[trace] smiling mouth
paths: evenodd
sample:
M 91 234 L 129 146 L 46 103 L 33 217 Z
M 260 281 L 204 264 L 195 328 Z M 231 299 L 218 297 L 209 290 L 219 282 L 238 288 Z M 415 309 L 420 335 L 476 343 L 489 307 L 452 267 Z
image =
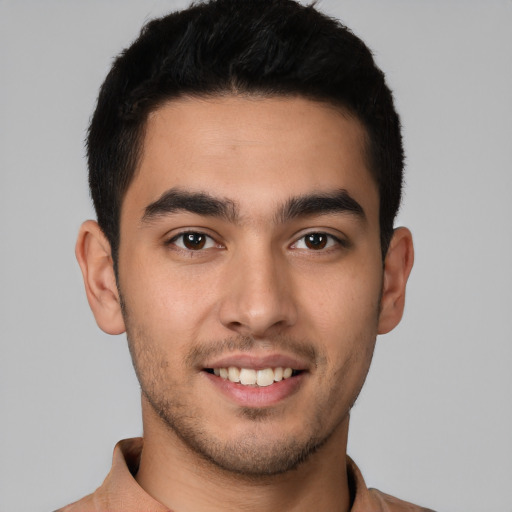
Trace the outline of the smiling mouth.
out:
M 300 374 L 304 370 L 296 370 L 289 367 L 284 367 L 266 368 L 257 370 L 250 368 L 242 368 L 231 366 L 220 368 L 205 368 L 204 371 L 219 377 L 225 380 L 245 386 L 260 387 L 266 387 L 278 382 L 294 377 Z

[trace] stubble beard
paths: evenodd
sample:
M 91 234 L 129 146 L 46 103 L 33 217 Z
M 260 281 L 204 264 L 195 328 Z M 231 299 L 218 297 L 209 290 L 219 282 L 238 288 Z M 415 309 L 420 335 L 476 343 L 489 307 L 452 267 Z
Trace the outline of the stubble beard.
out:
M 334 386 L 328 390 L 326 399 L 315 403 L 307 418 L 302 418 L 303 426 L 298 436 L 284 435 L 280 438 L 269 439 L 264 435 L 266 423 L 271 422 L 275 425 L 280 413 L 272 409 L 262 408 L 241 408 L 238 413 L 241 422 L 249 423 L 251 427 L 245 435 L 225 440 L 221 440 L 202 426 L 204 415 L 195 405 L 183 398 L 187 388 L 172 378 L 163 355 L 147 349 L 148 346 L 140 336 L 134 338 L 131 330 L 127 330 L 130 350 L 143 395 L 145 399 L 172 436 L 176 436 L 186 448 L 198 456 L 207 465 L 251 480 L 264 479 L 294 470 L 306 461 L 326 443 L 345 420 L 362 386 L 362 382 L 351 402 L 346 408 L 345 414 L 332 423 L 331 427 L 326 429 L 325 418 L 329 416 L 330 410 L 340 390 Z M 347 367 L 352 363 L 348 360 Z M 340 371 L 345 374 L 346 369 Z
M 160 418 L 171 434 L 177 436 L 188 450 L 194 453 L 208 466 L 251 481 L 264 480 L 294 470 L 307 460 L 331 437 L 332 432 L 322 438 L 316 436 L 300 441 L 290 438 L 270 441 L 261 439 L 261 436 L 247 436 L 242 439 L 234 439 L 224 442 L 199 427 L 199 422 L 196 417 L 183 414 L 181 407 L 175 401 L 171 404 L 156 400 L 143 389 L 144 396 L 153 410 Z M 264 409 L 247 409 L 240 410 L 239 417 L 246 422 L 248 418 L 255 423 L 267 421 L 272 414 Z
M 174 378 L 164 352 L 159 350 L 146 333 L 143 326 L 131 326 L 125 307 L 123 307 L 128 342 L 133 364 L 145 399 L 171 435 L 177 437 L 184 447 L 196 455 L 207 465 L 250 480 L 261 480 L 295 470 L 323 446 L 348 418 L 348 414 L 359 394 L 370 366 L 374 345 L 368 346 L 366 351 L 358 354 L 356 359 L 366 359 L 367 365 L 357 388 L 342 414 L 326 428 L 326 420 L 339 397 L 340 390 L 336 383 L 343 382 L 344 378 L 351 366 L 358 363 L 349 358 L 343 367 L 338 369 L 336 382 L 314 404 L 307 417 L 302 418 L 303 426 L 298 436 L 285 435 L 269 440 L 261 428 L 259 433 L 257 427 L 271 421 L 276 421 L 279 411 L 267 408 L 241 408 L 238 413 L 241 421 L 250 422 L 253 427 L 245 436 L 223 441 L 203 427 L 204 413 L 191 402 L 186 400 L 187 387 Z M 252 338 L 233 337 L 229 339 L 204 345 L 204 351 L 200 347 L 191 351 L 185 359 L 185 364 L 194 358 L 204 357 L 204 352 L 220 352 L 232 349 L 249 350 L 255 342 Z M 316 353 L 311 344 L 294 340 L 277 338 L 274 346 L 302 347 L 302 356 L 309 351 L 316 367 L 325 363 L 325 357 Z

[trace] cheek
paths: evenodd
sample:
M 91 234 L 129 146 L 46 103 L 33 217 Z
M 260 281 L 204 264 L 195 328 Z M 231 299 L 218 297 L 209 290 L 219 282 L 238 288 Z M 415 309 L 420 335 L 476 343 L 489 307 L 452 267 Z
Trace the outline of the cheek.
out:
M 340 402 L 347 404 L 355 399 L 365 379 L 372 357 L 376 339 L 379 315 L 382 277 L 379 266 L 374 266 L 363 269 L 355 269 L 350 272 L 346 268 L 330 275 L 329 285 L 315 292 L 305 295 L 303 300 L 308 302 L 303 307 L 305 314 L 302 325 L 305 329 L 314 328 L 308 331 L 309 337 L 318 343 L 327 359 L 325 367 L 326 373 L 325 377 L 329 380 L 333 394 L 341 393 L 344 397 Z M 365 275 L 366 279 L 361 279 L 361 275 Z
M 216 289 L 214 283 L 208 282 L 208 276 L 195 274 L 189 270 L 181 272 L 164 261 L 154 261 L 146 262 L 141 258 L 125 259 L 124 273 L 119 275 L 126 278 L 121 280 L 121 289 L 129 317 L 129 322 L 140 330 L 144 330 L 153 343 L 168 343 L 171 339 L 174 345 L 197 335 L 200 328 L 209 316 L 215 301 L 211 291 Z
M 303 308 L 307 313 L 310 322 L 316 325 L 317 329 L 326 333 L 330 331 L 332 336 L 336 337 L 336 332 L 340 337 L 345 337 L 350 333 L 354 335 L 368 330 L 369 332 L 376 331 L 379 310 L 382 285 L 382 272 L 374 271 L 375 267 L 362 270 L 348 271 L 344 268 L 338 272 L 330 272 L 324 280 L 318 274 L 315 279 L 300 286 Z M 324 283 L 320 287 L 318 283 Z

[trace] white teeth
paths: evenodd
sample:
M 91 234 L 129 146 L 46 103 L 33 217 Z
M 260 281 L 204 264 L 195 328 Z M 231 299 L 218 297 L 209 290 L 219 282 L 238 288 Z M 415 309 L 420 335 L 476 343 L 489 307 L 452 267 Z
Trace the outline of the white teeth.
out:
M 257 382 L 258 386 L 262 386 L 262 387 L 271 385 L 274 381 L 274 371 L 269 368 L 261 370 L 258 370 L 257 375 Z
M 257 380 L 257 375 L 255 370 L 242 368 L 240 371 L 240 383 L 244 385 L 251 385 L 256 384 Z
M 292 368 L 287 367 L 287 368 L 280 367 L 272 368 L 268 368 L 257 370 L 245 368 L 240 368 L 232 366 L 227 368 L 214 368 L 213 371 L 215 375 L 234 383 L 239 383 L 243 385 L 257 385 L 261 387 L 265 387 L 280 381 L 291 377 L 293 372 Z
M 240 382 L 240 370 L 236 367 L 229 367 L 228 370 L 228 379 L 232 382 Z

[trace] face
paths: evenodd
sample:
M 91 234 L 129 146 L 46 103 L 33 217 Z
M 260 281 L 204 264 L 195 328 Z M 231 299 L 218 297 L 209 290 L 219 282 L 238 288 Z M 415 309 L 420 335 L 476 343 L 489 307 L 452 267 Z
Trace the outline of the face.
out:
M 122 207 L 119 261 L 119 286 L 130 347 L 144 396 L 160 422 L 185 445 L 222 468 L 245 474 L 273 474 L 292 469 L 347 424 L 348 413 L 360 390 L 369 367 L 378 328 L 383 275 L 379 235 L 379 195 L 364 158 L 364 130 L 356 120 L 331 107 L 301 98 L 226 98 L 183 99 L 170 102 L 149 116 L 141 164 L 126 194 Z

